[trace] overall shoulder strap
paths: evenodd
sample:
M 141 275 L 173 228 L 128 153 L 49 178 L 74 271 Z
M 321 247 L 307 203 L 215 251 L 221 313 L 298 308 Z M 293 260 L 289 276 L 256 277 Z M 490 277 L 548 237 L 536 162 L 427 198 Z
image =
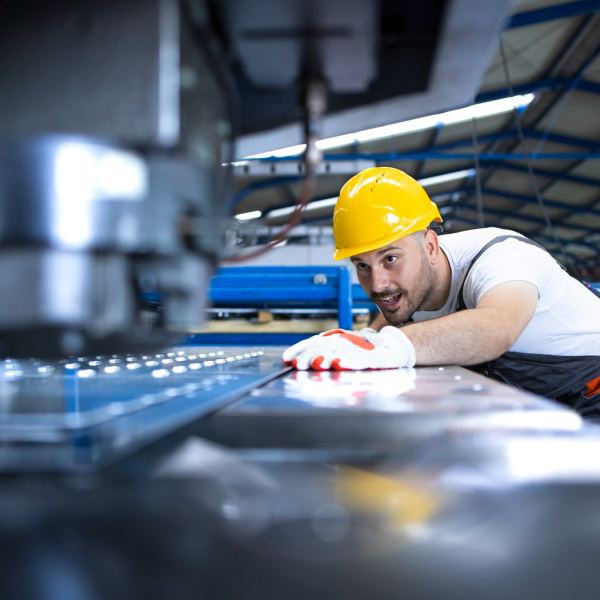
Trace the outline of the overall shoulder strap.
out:
M 484 245 L 472 260 L 464 275 L 460 289 L 458 299 L 459 297 L 457 312 L 466 309 L 466 307 L 463 296 L 463 293 L 466 280 L 474 264 L 488 248 L 507 239 L 516 239 L 523 242 L 537 247 L 545 251 L 546 251 L 541 245 L 527 238 L 513 235 L 502 235 L 494 238 Z M 562 265 L 560 265 L 563 269 Z

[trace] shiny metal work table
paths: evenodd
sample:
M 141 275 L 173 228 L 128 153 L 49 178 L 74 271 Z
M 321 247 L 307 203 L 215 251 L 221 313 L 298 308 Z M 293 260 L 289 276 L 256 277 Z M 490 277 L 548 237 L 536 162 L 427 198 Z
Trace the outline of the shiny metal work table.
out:
M 236 447 L 296 449 L 310 450 L 343 449 L 359 452 L 391 452 L 434 436 L 461 432 L 514 433 L 518 432 L 574 434 L 583 426 L 580 417 L 571 410 L 532 394 L 523 392 L 459 367 L 424 368 L 350 372 L 291 371 L 255 389 L 198 424 L 198 434 L 215 441 Z
M 6 360 L 0 363 L 0 469 L 94 469 L 119 459 L 157 439 L 193 422 L 194 434 L 233 447 L 317 450 L 323 449 L 373 453 L 386 452 L 435 436 L 461 431 L 483 431 L 577 432 L 582 422 L 575 413 L 543 399 L 516 390 L 458 367 L 405 369 L 356 372 L 298 372 L 287 369 L 279 360 L 283 348 L 182 347 L 151 356 L 104 356 L 51 363 Z
M 4 566 L 0 583 L 15 589 L 35 579 L 46 565 L 60 565 L 43 573 L 74 573 L 80 585 L 98 583 L 105 597 L 164 597 L 167 592 L 181 598 L 315 598 L 438 600 L 477 600 L 592 598 L 600 582 L 596 561 L 600 547 L 600 433 L 566 408 L 455 367 L 362 372 L 294 372 L 280 363 L 281 348 L 182 348 L 151 356 L 110 356 L 52 363 L 6 361 L 0 365 L 0 521 Z

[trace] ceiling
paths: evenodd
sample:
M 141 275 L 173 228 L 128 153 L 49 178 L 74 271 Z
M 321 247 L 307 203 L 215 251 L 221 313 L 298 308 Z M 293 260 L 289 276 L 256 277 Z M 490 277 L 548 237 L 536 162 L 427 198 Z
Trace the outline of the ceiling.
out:
M 347 179 L 366 165 L 395 166 L 419 179 L 470 169 L 464 178 L 426 187 L 441 211 L 446 233 L 483 226 L 497 226 L 519 231 L 543 245 L 570 268 L 592 279 L 600 280 L 600 175 L 597 171 L 600 145 L 600 0 L 551 1 L 523 0 L 514 3 L 475 97 L 476 103 L 532 92 L 536 96 L 525 109 L 456 124 L 440 126 L 375 141 L 357 143 L 325 152 L 323 174 L 317 178 L 313 200 L 335 197 Z M 293 205 L 298 201 L 302 183 L 290 170 L 287 175 L 280 164 L 275 177 L 237 171 L 234 197 L 231 202 L 232 215 L 260 209 L 264 216 L 251 226 L 273 228 L 285 222 L 285 218 L 267 218 L 270 210 Z M 296 241 L 308 243 L 307 228 L 322 227 L 325 233 L 330 232 L 332 211 L 332 206 L 304 212 L 303 226 L 296 230 Z M 268 171 L 270 161 L 263 161 L 262 167 Z

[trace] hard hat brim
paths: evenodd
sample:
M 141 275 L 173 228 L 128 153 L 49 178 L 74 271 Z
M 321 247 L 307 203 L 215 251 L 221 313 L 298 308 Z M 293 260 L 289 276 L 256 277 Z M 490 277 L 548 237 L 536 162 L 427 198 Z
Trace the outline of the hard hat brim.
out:
M 369 244 L 365 244 L 355 247 L 340 248 L 336 247 L 333 256 L 334 260 L 341 260 L 364 253 L 380 249 L 391 244 L 396 241 L 413 233 L 427 229 L 431 221 L 427 218 L 427 225 L 423 225 L 423 220 L 419 219 L 413 223 L 411 227 L 400 232 L 394 232 L 390 235 L 382 239 L 376 240 Z M 436 216 L 432 219 L 434 221 L 443 222 L 442 217 Z

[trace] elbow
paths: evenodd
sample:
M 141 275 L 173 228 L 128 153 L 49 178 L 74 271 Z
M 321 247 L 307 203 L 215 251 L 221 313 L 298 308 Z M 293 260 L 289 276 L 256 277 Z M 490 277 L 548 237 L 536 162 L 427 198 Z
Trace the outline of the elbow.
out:
M 492 360 L 511 350 L 523 331 L 529 321 L 518 317 L 522 315 L 507 314 L 502 311 L 488 311 L 487 318 L 481 329 L 483 337 L 487 338 L 486 358 L 483 360 Z
M 494 351 L 494 356 L 489 357 L 492 359 L 498 358 L 498 357 L 507 352 L 512 348 L 518 338 L 519 334 L 511 331 L 508 327 L 498 331 L 498 334 L 493 345 Z

